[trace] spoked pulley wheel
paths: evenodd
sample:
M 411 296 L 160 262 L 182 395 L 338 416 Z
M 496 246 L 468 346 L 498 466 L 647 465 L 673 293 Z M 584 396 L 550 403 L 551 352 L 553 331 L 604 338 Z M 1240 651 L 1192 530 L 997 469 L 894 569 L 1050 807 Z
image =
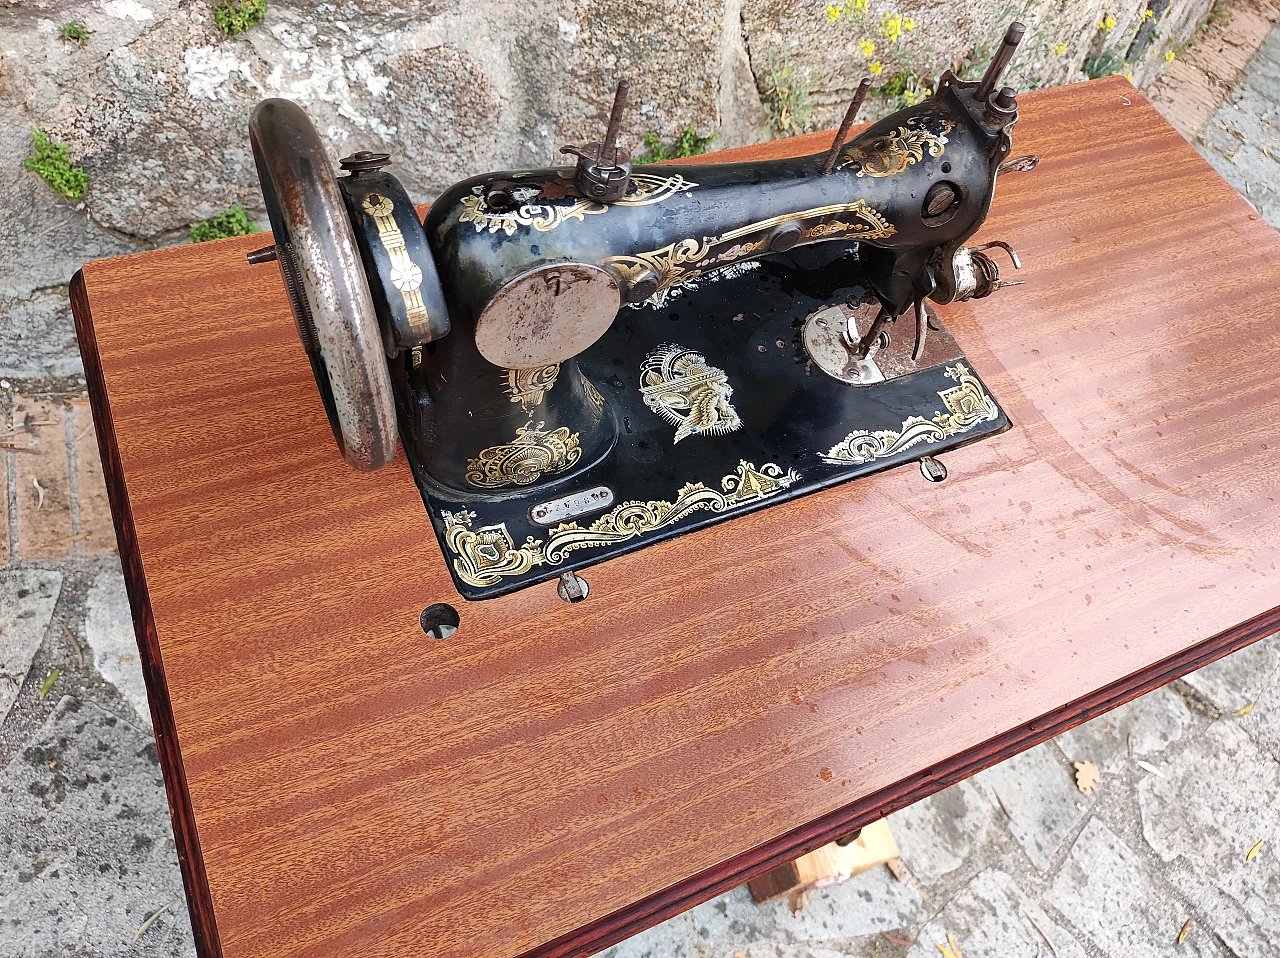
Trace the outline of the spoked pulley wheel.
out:
M 366 280 L 357 243 L 333 169 L 314 126 L 300 107 L 285 99 L 268 99 L 256 106 L 250 124 L 250 137 L 281 268 L 297 322 L 335 437 L 349 465 L 368 472 L 386 465 L 395 456 L 396 420 L 390 376 L 372 297 Z

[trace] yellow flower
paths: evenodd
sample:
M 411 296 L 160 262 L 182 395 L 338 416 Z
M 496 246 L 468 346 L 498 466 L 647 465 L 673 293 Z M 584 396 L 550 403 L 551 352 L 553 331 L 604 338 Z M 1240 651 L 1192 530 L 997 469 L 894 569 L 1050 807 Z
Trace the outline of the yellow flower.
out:
M 870 0 L 854 0 L 853 7 L 855 11 L 865 11 L 869 5 Z
M 878 76 L 884 71 L 884 65 L 880 60 L 876 60 L 869 64 L 868 68 L 871 73 Z
M 859 53 L 865 57 L 871 56 L 875 51 L 875 45 L 870 40 L 864 39 L 859 42 L 858 47 Z
M 1052 49 L 1056 55 L 1064 55 L 1068 49 L 1068 44 L 1065 42 L 1059 42 L 1054 45 Z
M 903 20 L 903 28 L 908 31 L 914 30 L 915 26 L 915 22 L 913 18 L 908 17 Z
M 1150 19 L 1154 19 L 1154 14 L 1151 8 L 1145 8 L 1142 19 L 1144 22 Z
M 1165 62 L 1170 63 L 1175 59 L 1175 53 L 1173 50 L 1169 50 L 1164 54 L 1164 58 Z
M 840 15 L 840 8 L 834 4 L 829 4 L 826 8 L 826 14 L 830 22 L 836 21 Z
M 921 94 L 913 90 L 907 90 L 903 92 L 907 105 L 911 106 L 920 102 L 923 97 Z
M 1109 32 L 1115 28 L 1117 22 L 1115 15 L 1108 15 L 1104 21 L 1106 29 Z
M 903 23 L 901 15 L 895 14 L 885 14 L 883 18 L 882 29 L 885 37 L 891 42 L 897 41 L 901 37 Z

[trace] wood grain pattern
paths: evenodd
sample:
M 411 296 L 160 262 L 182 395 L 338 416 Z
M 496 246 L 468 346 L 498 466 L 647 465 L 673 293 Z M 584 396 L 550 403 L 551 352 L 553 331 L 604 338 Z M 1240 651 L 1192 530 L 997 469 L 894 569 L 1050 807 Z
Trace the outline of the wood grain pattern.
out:
M 333 444 L 275 269 L 243 264 L 255 237 L 89 264 L 78 315 L 101 360 L 89 380 L 98 407 L 108 395 L 117 454 L 107 462 L 127 500 L 142 572 L 172 716 L 159 715 L 180 741 L 187 793 L 168 775 L 175 810 L 185 802 L 198 839 L 221 947 L 205 928 L 202 949 L 227 958 L 404 954 L 560 958 L 587 954 L 1280 627 L 1277 471 L 1280 239 L 1123 80 L 1112 79 L 1025 96 L 1014 150 L 1043 156 L 1036 173 L 1005 177 L 981 239 L 1007 239 L 1024 256 L 1026 285 L 943 311 L 952 332 L 1016 424 L 1007 434 L 947 454 L 951 479 L 935 486 L 903 467 L 592 567 L 590 600 L 570 607 L 549 583 L 478 605 L 458 601 L 403 458 L 372 477 L 347 470 Z M 427 640 L 416 624 L 421 609 L 437 600 L 458 604 L 463 624 L 449 641 Z M 738 158 L 820 150 L 826 136 L 738 151 Z

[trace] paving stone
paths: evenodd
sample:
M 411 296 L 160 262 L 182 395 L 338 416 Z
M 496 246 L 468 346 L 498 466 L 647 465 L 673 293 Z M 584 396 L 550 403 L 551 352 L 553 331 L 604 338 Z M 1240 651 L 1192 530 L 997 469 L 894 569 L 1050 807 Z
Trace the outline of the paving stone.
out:
M 1267 690 L 1274 689 L 1280 676 L 1280 637 L 1275 636 L 1258 642 L 1184 677 L 1183 681 L 1207 700 L 1219 711 L 1225 714 L 1241 709 L 1254 702 Z
M 41 730 L 0 774 L 0 953 L 9 958 L 188 956 L 194 952 L 154 740 L 148 730 L 130 724 L 98 707 L 67 696 L 61 700 Z M 136 941 L 135 934 L 154 911 L 167 905 L 165 913 Z
M 1153 691 L 1059 736 L 1057 742 L 1072 762 L 1092 761 L 1109 770 L 1114 770 L 1129 761 L 1129 744 L 1131 740 L 1134 757 L 1150 758 L 1180 740 L 1191 724 L 1192 716 L 1183 698 L 1165 686 Z
M 59 594 L 63 577 L 60 572 L 29 570 L 17 570 L 0 574 L 0 725 L 4 721 L 22 686 L 33 658 L 46 632 Z
M 86 599 L 85 634 L 87 643 L 93 650 L 94 664 L 103 677 L 113 684 L 133 707 L 144 724 L 151 727 L 151 716 L 122 570 L 117 562 L 108 567 L 96 580 Z
M 1177 933 L 1190 913 L 1146 868 L 1136 853 L 1096 818 L 1087 823 L 1044 898 L 1107 955 L 1115 958 L 1168 956 L 1215 955 L 1215 950 L 1204 928 L 1194 928 L 1183 945 L 1176 944 Z
M 1276 125 L 1280 118 L 1280 34 L 1272 30 L 1245 67 L 1240 84 L 1214 114 L 1205 128 L 1202 139 L 1196 142 L 1197 147 L 1214 168 L 1235 188 L 1246 197 L 1271 225 L 1280 227 L 1280 130 Z
M 0 445 L 0 565 L 8 564 L 10 556 L 10 541 L 8 478 L 9 471 L 8 462 L 12 454 L 4 447 Z M 0 439 L 9 440 L 9 429 L 6 412 L 3 403 L 5 397 L 2 387 L 0 387 Z
M 966 958 L 1039 958 L 1054 949 L 1057 958 L 1084 958 L 1085 951 L 1069 932 L 1057 925 L 1017 887 L 1015 880 L 1004 872 L 988 869 L 980 874 L 922 929 L 906 958 L 934 958 L 938 952 L 937 945 L 947 946 L 950 933 Z M 1050 948 L 1036 925 L 1048 936 L 1054 947 Z
M 78 376 L 83 374 L 66 285 L 32 291 L 30 298 L 0 301 L 0 314 L 6 318 L 0 324 L 0 376 L 33 379 L 52 377 Z
M 920 895 L 910 883 L 896 881 L 886 868 L 876 868 L 840 884 L 815 891 L 811 902 L 797 915 L 792 915 L 784 900 L 757 906 L 745 886 L 697 907 L 691 911 L 697 939 L 704 948 L 733 951 L 765 942 L 781 945 L 819 947 L 827 943 L 913 927 L 925 917 Z
M 1067 837 L 1086 816 L 1089 799 L 1077 792 L 1072 775 L 1051 752 L 1049 743 L 1044 743 L 978 774 L 973 780 L 986 795 L 993 807 L 1001 811 L 1000 818 L 1036 866 L 1043 871 L 1048 869 L 1054 856 Z M 1001 799 L 1011 814 L 1010 818 L 999 809 Z
M 18 543 L 18 555 L 24 559 L 61 558 L 73 555 L 74 549 L 64 415 L 66 410 L 58 404 L 22 399 L 15 402 L 13 413 L 17 441 L 29 446 L 14 457 Z
M 991 803 L 967 780 L 950 787 L 889 817 L 889 822 L 900 849 L 903 865 L 914 881 L 923 889 L 929 888 L 943 876 L 959 868 L 982 840 L 994 817 Z
M 1149 844 L 1166 863 L 1181 859 L 1189 868 L 1172 873 L 1175 880 L 1232 951 L 1243 958 L 1273 958 L 1280 950 L 1280 806 L 1275 799 L 1280 792 L 1280 762 L 1263 750 L 1232 720 L 1220 720 L 1163 767 L 1164 778 L 1152 776 L 1139 782 L 1138 793 L 1143 832 Z M 1251 863 L 1244 860 L 1255 843 L 1264 837 L 1269 842 Z
M 694 935 L 691 917 L 686 912 L 628 939 L 623 942 L 600 953 L 596 958 L 701 958 L 694 949 Z
M 80 544 L 81 553 L 88 556 L 109 554 L 116 551 L 116 539 L 89 400 L 73 400 L 71 404 L 74 429 L 74 452 L 76 467 L 76 496 L 78 504 L 79 530 L 84 537 Z

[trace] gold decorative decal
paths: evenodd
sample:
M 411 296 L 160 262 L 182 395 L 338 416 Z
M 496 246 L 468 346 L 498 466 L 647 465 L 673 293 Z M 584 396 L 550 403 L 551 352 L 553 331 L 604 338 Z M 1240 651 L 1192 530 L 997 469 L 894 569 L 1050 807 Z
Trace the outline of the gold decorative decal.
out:
M 544 475 L 556 474 L 573 466 L 580 458 L 579 434 L 570 432 L 565 426 L 547 432 L 542 421 L 535 426 L 532 420 L 523 427 L 517 427 L 517 436 L 512 442 L 484 449 L 477 458 L 468 458 L 468 470 L 465 475 L 466 481 L 481 488 L 530 485 Z
M 940 156 L 946 151 L 947 135 L 954 127 L 954 122 L 947 120 L 938 120 L 936 132 L 919 124 L 928 117 L 913 116 L 908 119 L 905 125 L 888 134 L 877 137 L 869 142 L 853 144 L 843 156 L 837 168 L 843 169 L 856 163 L 860 166 L 855 176 L 885 177 L 903 172 L 910 165 L 922 159 L 926 148 L 932 158 Z
M 486 200 L 487 187 L 480 185 L 473 187 L 471 193 L 461 198 L 462 211 L 458 221 L 473 223 L 477 232 L 504 233 L 510 237 L 521 227 L 530 227 L 541 232 L 550 232 L 569 220 L 583 221 L 586 216 L 606 213 L 611 206 L 645 206 L 660 202 L 680 191 L 691 190 L 699 185 L 678 174 L 667 176 L 636 173 L 631 175 L 629 193 L 609 205 L 580 197 L 566 197 L 568 204 L 557 204 L 539 185 L 519 186 L 507 191 L 517 205 L 513 209 L 497 210 L 491 209 Z
M 430 321 L 420 291 L 423 276 L 420 268 L 410 258 L 403 235 L 393 217 L 393 203 L 389 198 L 377 193 L 370 193 L 363 198 L 362 205 L 366 213 L 373 217 L 381 240 L 391 261 L 390 280 L 394 288 L 400 292 L 404 301 L 411 331 L 425 333 Z
M 708 364 L 704 356 L 677 344 L 669 343 L 660 346 L 647 356 L 641 365 L 640 390 L 645 404 L 665 421 L 677 426 L 674 443 L 695 434 L 718 435 L 737 430 L 743 422 L 729 401 L 733 391 L 723 370 Z
M 496 583 L 501 577 L 519 575 L 544 562 L 540 542 L 529 537 L 525 545 L 517 549 L 504 523 L 480 527 L 473 531 L 469 527 L 476 514 L 465 509 L 457 513 L 442 512 L 446 524 L 445 542 L 455 554 L 454 567 L 459 578 L 470 586 L 483 587 Z
M 605 403 L 604 398 L 589 379 L 584 374 L 582 377 L 583 388 L 588 400 L 592 406 L 598 413 L 603 411 Z
M 985 392 L 980 382 L 962 362 L 946 368 L 945 375 L 959 384 L 938 393 L 948 412 L 936 412 L 931 420 L 916 416 L 907 417 L 900 430 L 858 431 L 851 433 L 820 457 L 829 464 L 862 464 L 893 455 L 921 442 L 932 443 L 966 432 L 978 423 L 996 419 L 999 414 L 996 404 Z
M 475 587 L 491 586 L 503 577 L 521 575 L 536 566 L 558 566 L 574 550 L 607 546 L 658 531 L 699 510 L 718 512 L 770 498 L 799 480 L 799 473 L 768 463 L 759 468 L 743 459 L 734 473 L 721 479 L 721 493 L 700 483 L 689 483 L 680 489 L 674 501 L 625 502 L 584 528 L 575 522 L 563 523 L 549 531 L 546 541 L 528 537 L 524 545 L 516 548 L 505 523 L 470 529 L 475 514 L 465 509 L 457 513 L 444 512 L 446 545 L 455 553 L 454 568 L 460 580 Z
M 529 413 L 542 402 L 546 392 L 550 390 L 556 381 L 560 368 L 559 363 L 532 369 L 506 369 L 507 390 L 511 403 L 520 403 L 525 412 Z
M 607 258 L 600 265 L 622 285 L 627 286 L 651 271 L 658 277 L 658 289 L 646 302 L 655 305 L 663 303 L 670 288 L 715 269 L 769 253 L 769 235 L 774 228 L 784 224 L 800 223 L 807 238 L 815 239 L 836 233 L 846 234 L 848 238 L 863 240 L 888 237 L 896 233 L 896 228 L 862 199 L 846 204 L 835 204 L 770 218 L 732 230 L 718 236 L 684 239 L 657 250 Z

